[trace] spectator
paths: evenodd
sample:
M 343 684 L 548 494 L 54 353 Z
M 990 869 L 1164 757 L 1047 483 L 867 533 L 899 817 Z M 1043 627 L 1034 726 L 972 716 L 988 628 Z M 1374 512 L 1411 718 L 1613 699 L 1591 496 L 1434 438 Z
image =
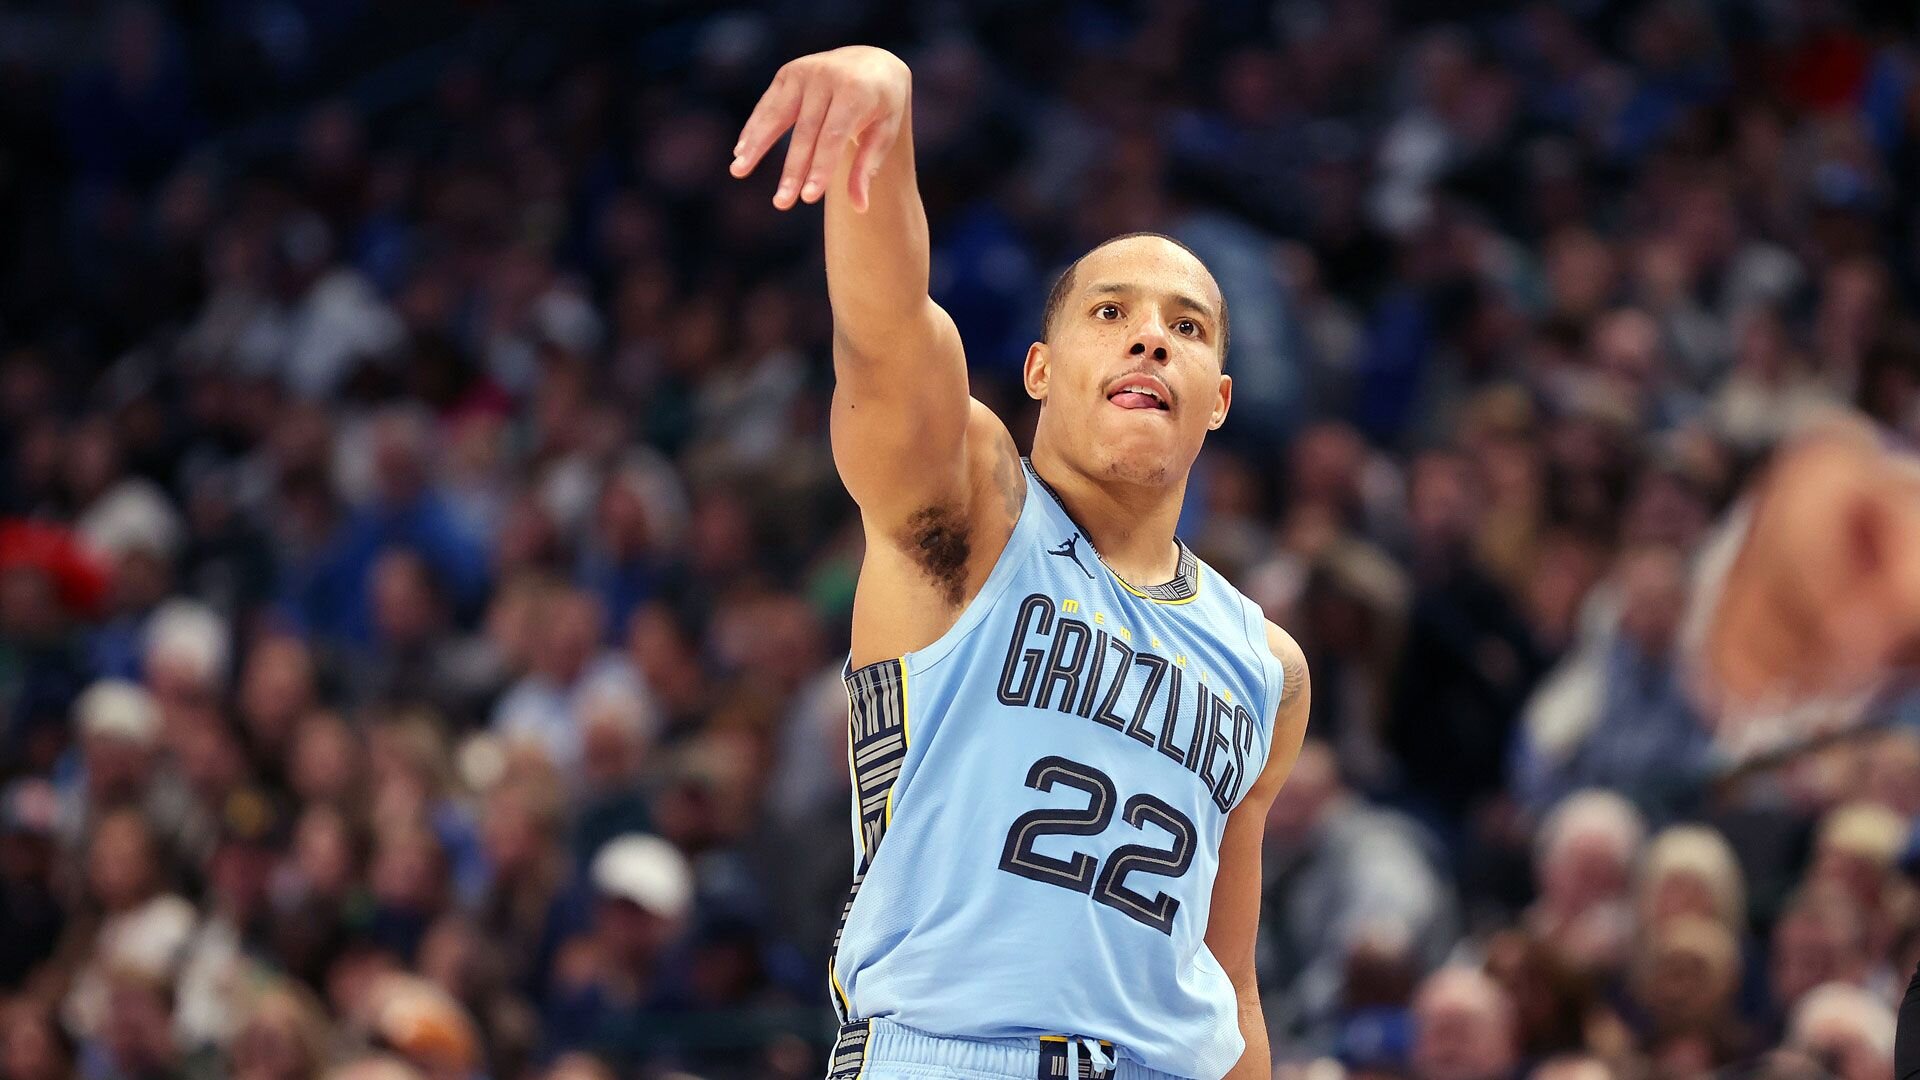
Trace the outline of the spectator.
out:
M 0 917 L 11 930 L 0 942 L 0 987 L 19 988 L 52 954 L 68 916 L 56 891 L 58 795 L 46 780 L 20 779 L 0 791 Z
M 1632 971 L 1633 1002 L 1643 1017 L 1639 1024 L 1642 1046 L 1656 1066 L 1683 1074 L 1720 1068 L 1750 1053 L 1749 1036 L 1734 1011 L 1743 968 L 1736 939 L 1720 922 L 1684 914 L 1646 932 L 1641 941 Z
M 1672 547 L 1645 547 L 1624 553 L 1616 569 L 1620 598 L 1619 627 L 1602 642 L 1564 662 L 1530 702 L 1516 780 L 1534 807 L 1546 806 L 1576 786 L 1598 786 L 1622 790 L 1653 820 L 1667 820 L 1693 809 L 1686 804 L 1707 764 L 1708 737 L 1684 691 L 1674 653 L 1686 586 L 1683 559 Z
M 601 648 L 605 615 L 598 602 L 582 591 L 566 589 L 551 591 L 539 601 L 534 624 L 544 628 L 530 662 L 530 671 L 510 688 L 493 711 L 492 730 L 510 741 L 526 740 L 538 746 L 566 776 L 577 776 L 581 766 L 580 710 L 584 702 L 603 687 L 635 693 L 644 693 L 633 671 L 622 658 Z
M 1530 931 L 1547 942 L 1579 970 L 1602 973 L 1619 970 L 1625 959 L 1624 951 L 1633 928 L 1632 910 L 1626 902 L 1628 883 L 1640 858 L 1645 828 L 1637 811 L 1617 794 L 1597 789 L 1574 793 L 1556 807 L 1540 828 L 1534 858 L 1539 897 L 1525 915 Z
M 297 986 L 282 984 L 270 985 L 257 994 L 229 1047 L 232 1075 L 238 1080 L 305 1080 L 318 1074 L 328 1055 L 326 1020 L 317 1002 Z
M 552 1003 L 561 1011 L 545 1018 L 549 1048 L 556 1050 L 587 1047 L 606 1037 L 608 1024 L 627 1010 L 649 1010 L 669 1006 L 685 989 L 677 984 L 671 953 L 685 932 L 693 895 L 693 879 L 683 856 L 664 840 L 643 834 L 628 834 L 607 844 L 594 859 L 590 877 L 595 897 L 590 933 L 567 942 L 556 961 Z
M 1263 904 L 1265 926 L 1262 970 L 1273 973 L 1265 996 L 1273 1011 L 1268 1020 L 1277 1041 L 1330 1047 L 1351 956 L 1364 941 L 1386 935 L 1418 972 L 1438 965 L 1457 931 L 1453 900 L 1434 868 L 1435 844 L 1411 820 L 1366 806 L 1343 787 L 1330 748 L 1316 740 L 1304 745 L 1291 778 L 1269 812 L 1263 865 L 1267 880 Z
M 1635 893 L 1638 925 L 1652 931 L 1672 919 L 1691 916 L 1714 920 L 1737 938 L 1745 933 L 1747 906 L 1745 884 L 1733 851 L 1720 834 L 1705 826 L 1683 825 L 1666 828 L 1652 839 L 1639 864 Z
M 1864 924 L 1856 907 L 1845 894 L 1832 887 L 1807 887 L 1789 904 L 1774 923 L 1770 979 L 1772 1006 L 1783 1021 L 1806 995 L 1816 987 L 1829 984 L 1860 985 L 1867 975 L 1867 945 Z
M 1429 976 L 1414 998 L 1415 1037 L 1410 1074 L 1418 1080 L 1502 1080 L 1513 1075 L 1519 1064 L 1518 1032 L 1513 1004 L 1499 985 L 1483 974 L 1470 968 L 1446 967 Z
M 1845 1080 L 1861 1080 L 1889 1075 L 1893 1061 L 1894 1019 L 1892 1011 L 1883 1001 L 1857 987 L 1828 983 L 1809 992 L 1794 1011 L 1790 1032 L 1790 1043 L 1828 1065 L 1833 1074 Z

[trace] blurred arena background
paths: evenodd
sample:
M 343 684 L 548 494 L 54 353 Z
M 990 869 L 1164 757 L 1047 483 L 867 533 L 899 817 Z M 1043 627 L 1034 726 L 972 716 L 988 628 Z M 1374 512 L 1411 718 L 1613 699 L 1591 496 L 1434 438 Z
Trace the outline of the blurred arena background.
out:
M 935 293 L 964 331 L 977 395 L 1030 429 L 1016 374 L 1053 274 L 1097 239 L 1137 228 L 1171 231 L 1211 263 L 1234 310 L 1235 411 L 1200 462 L 1183 534 L 1306 646 L 1316 686 L 1310 745 L 1270 820 L 1261 972 L 1280 1076 L 1466 1080 L 1891 1075 L 1892 1004 L 1920 955 L 1920 701 L 1893 700 L 1888 728 L 1729 781 L 1674 663 L 1696 553 L 1752 469 L 1799 416 L 1850 403 L 1908 442 L 1920 432 L 1920 32 L 1913 4 L 1829 0 L 1028 2 L 546 3 L 332 0 L 16 1 L 0 12 L 0 1075 L 9 1080 L 817 1077 L 832 1028 L 821 972 L 850 871 L 841 655 L 860 536 L 824 444 L 829 335 L 816 212 L 774 213 L 770 179 L 725 177 L 732 138 L 775 66 L 804 51 L 861 40 L 895 49 L 915 67 L 919 173 L 933 227 Z

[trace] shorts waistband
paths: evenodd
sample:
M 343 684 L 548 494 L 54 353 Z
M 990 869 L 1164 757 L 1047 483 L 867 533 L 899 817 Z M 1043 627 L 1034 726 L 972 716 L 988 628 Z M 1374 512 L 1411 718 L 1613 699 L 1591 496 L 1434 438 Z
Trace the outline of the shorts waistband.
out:
M 855 1080 L 867 1066 L 885 1064 L 908 1065 L 954 1069 L 965 1075 L 1023 1080 L 1072 1080 L 1068 1071 L 1068 1047 L 1066 1037 L 982 1039 L 930 1035 L 882 1018 L 845 1023 L 830 1059 L 829 1080 Z M 1095 1072 L 1085 1052 L 1079 1055 L 1080 1076 L 1089 1080 L 1184 1080 L 1133 1061 L 1116 1060 L 1111 1071 Z M 1101 1043 L 1109 1055 L 1115 1054 L 1110 1043 Z

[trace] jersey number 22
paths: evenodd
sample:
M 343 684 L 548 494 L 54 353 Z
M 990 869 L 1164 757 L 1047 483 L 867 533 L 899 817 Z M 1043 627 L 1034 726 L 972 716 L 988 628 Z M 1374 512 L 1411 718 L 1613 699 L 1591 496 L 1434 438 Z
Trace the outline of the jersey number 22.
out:
M 1024 813 L 1011 824 L 998 868 L 1026 878 L 1084 894 L 1168 935 L 1180 900 L 1159 891 L 1150 896 L 1126 887 L 1125 880 L 1133 873 L 1179 878 L 1191 867 L 1197 832 L 1190 819 L 1162 800 L 1146 792 L 1130 796 L 1120 814 L 1136 830 L 1154 824 L 1174 838 L 1171 849 L 1143 844 L 1127 844 L 1115 849 L 1101 867 L 1092 856 L 1080 851 L 1063 860 L 1034 851 L 1033 842 L 1045 835 L 1095 836 L 1103 832 L 1111 823 L 1118 797 L 1113 781 L 1099 769 L 1058 756 L 1046 756 L 1035 762 L 1026 776 L 1026 786 L 1046 793 L 1061 784 L 1087 793 L 1090 803 L 1083 809 L 1043 808 Z

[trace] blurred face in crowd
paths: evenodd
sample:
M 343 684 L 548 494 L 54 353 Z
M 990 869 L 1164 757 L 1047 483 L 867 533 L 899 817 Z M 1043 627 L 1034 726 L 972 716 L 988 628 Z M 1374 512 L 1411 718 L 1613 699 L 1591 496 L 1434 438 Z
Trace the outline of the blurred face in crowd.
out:
M 119 610 L 132 613 L 149 611 L 165 599 L 173 585 L 170 566 L 157 552 L 144 547 L 135 547 L 124 551 L 115 562 L 114 585 L 115 601 Z
M 1857 913 L 1845 900 L 1835 897 L 1823 901 L 1803 903 L 1789 910 L 1774 924 L 1769 976 L 1773 1000 L 1782 1010 L 1791 1008 L 1802 996 L 1817 986 L 1833 981 L 1853 982 L 1862 976 L 1865 965 L 1864 929 Z
M 216 905 L 240 926 L 248 926 L 265 907 L 277 854 L 276 849 L 265 841 L 230 840 L 221 844 L 214 854 L 210 871 L 210 888 Z
M 1027 394 L 1043 403 L 1034 442 L 1078 471 L 1100 481 L 1154 488 L 1182 485 L 1207 433 L 1225 421 L 1231 397 L 1231 378 L 1223 373 L 1224 304 L 1212 276 L 1196 257 L 1167 240 L 1151 237 L 1135 237 L 1108 243 L 1085 255 L 1070 271 L 1066 298 L 1045 329 L 1047 341 L 1031 346 L 1024 369 Z M 1146 386 L 1152 394 L 1126 392 L 1128 385 Z
M 494 869 L 494 878 L 502 887 L 511 888 L 516 879 L 538 865 L 541 856 L 547 851 L 550 839 L 547 827 L 534 803 L 534 795 L 519 785 L 505 784 L 495 789 L 486 802 L 482 831 L 483 844 Z
M 319 1021 L 312 1009 L 291 991 L 272 991 L 257 1005 L 230 1047 L 233 1080 L 311 1080 L 320 1068 Z
M 378 418 L 373 435 L 373 464 L 380 497 L 389 504 L 404 504 L 419 494 L 427 481 L 428 432 L 424 420 L 409 414 L 393 413 Z
M 68 488 L 79 505 L 85 506 L 104 493 L 116 480 L 120 470 L 117 444 L 105 419 L 83 422 L 70 435 L 67 442 L 65 461 Z
M 1880 1049 L 1862 1028 L 1861 1017 L 1828 1016 L 1810 1025 L 1797 1041 L 1799 1047 L 1830 1067 L 1838 1080 L 1884 1080 L 1893 1073 L 1891 1057 Z
M 1646 313 L 1628 309 L 1615 312 L 1603 318 L 1594 331 L 1591 361 L 1596 371 L 1621 394 L 1626 403 L 1639 407 L 1658 376 L 1660 368 L 1659 333 L 1657 325 Z
M 1654 883 L 1648 894 L 1646 918 L 1648 925 L 1656 926 L 1684 916 L 1692 916 L 1710 919 L 1718 918 L 1719 913 L 1712 887 L 1703 875 L 1684 869 L 1677 869 L 1667 873 Z
M 1888 874 L 1885 867 L 1869 855 L 1832 844 L 1823 844 L 1816 852 L 1808 878 L 1812 882 L 1833 884 L 1840 888 L 1865 910 L 1876 910 L 1880 905 Z
M 1307 428 L 1293 443 L 1290 449 L 1292 486 L 1299 499 L 1345 507 L 1357 497 L 1361 469 L 1364 463 L 1365 445 L 1357 433 L 1343 423 L 1324 423 Z
M 372 989 L 384 978 L 400 970 L 399 960 L 391 953 L 373 946 L 351 949 L 335 958 L 326 972 L 326 991 L 331 1013 L 335 1016 L 364 1025 L 370 1021 L 370 1013 L 377 1001 Z
M 1557 910 L 1569 913 L 1584 910 L 1602 902 L 1620 898 L 1626 892 L 1630 874 L 1629 854 L 1623 851 L 1618 838 L 1596 828 L 1582 828 L 1564 837 L 1549 853 L 1541 869 L 1540 891 L 1547 903 Z
M 1476 971 L 1443 968 L 1424 984 L 1414 1002 L 1415 1040 L 1411 1059 L 1413 1075 L 1420 1080 L 1501 1080 L 1512 1072 L 1518 1060 L 1517 1034 L 1512 1007 L 1503 990 L 1488 977 Z
M 356 869 L 349 824 L 338 809 L 328 805 L 312 805 L 303 813 L 294 831 L 292 858 L 301 878 L 309 889 L 321 896 L 342 896 L 353 884 Z
M 180 720 L 172 740 L 176 767 L 191 788 L 204 799 L 214 800 L 244 779 L 247 767 L 243 749 L 234 733 L 217 715 L 199 714 Z
M 121 810 L 103 817 L 96 826 L 88 854 L 88 879 L 93 896 L 108 912 L 115 913 L 132 908 L 152 895 L 159 883 L 153 840 L 145 821 L 136 810 Z
M 581 760 L 582 778 L 588 789 L 597 792 L 610 792 L 632 783 L 640 770 L 646 754 L 646 739 L 627 720 L 602 714 L 597 716 L 590 713 L 582 717 L 582 751 Z
M 1543 1063 L 1533 1071 L 1529 1080 L 1613 1080 L 1613 1073 L 1606 1063 L 1595 1057 L 1583 1055 L 1571 1055 L 1552 1059 Z
M 1556 313 L 1582 321 L 1595 315 L 1610 298 L 1615 283 L 1616 261 L 1607 243 L 1587 229 L 1568 229 L 1556 234 L 1547 244 L 1546 267 L 1548 286 Z
M 602 489 L 597 506 L 597 523 L 601 544 L 617 558 L 635 558 L 644 554 L 650 539 L 646 506 L 640 492 L 624 477 L 616 474 L 608 479 Z
M 352 731 L 338 715 L 328 712 L 313 712 L 300 722 L 293 740 L 289 775 L 293 790 L 304 800 L 338 801 L 347 798 L 354 788 L 361 765 L 360 746 Z
M 1737 944 L 1726 929 L 1713 921 L 1683 916 L 1653 932 L 1642 953 L 1634 982 L 1636 995 L 1660 1031 L 1702 1031 L 1726 1016 L 1738 985 L 1739 963 Z
M 649 971 L 679 932 L 679 923 L 663 918 L 633 902 L 620 898 L 603 896 L 596 907 L 595 920 L 596 933 L 605 954 L 616 966 L 643 973 Z
M 146 787 L 155 763 L 155 749 L 148 743 L 114 734 L 87 734 L 83 741 L 87 785 L 93 802 L 100 803 L 138 798 Z
M 1470 464 L 1460 455 L 1448 452 L 1434 452 L 1421 455 L 1411 466 L 1408 515 L 1416 538 L 1424 544 L 1442 548 L 1467 540 L 1480 507 L 1476 504 L 1475 484 Z
M 421 943 L 418 965 L 420 973 L 455 998 L 469 1000 L 478 988 L 478 969 L 484 944 L 472 921 L 456 916 L 447 916 L 435 922 Z
M 268 748 L 281 746 L 297 720 L 313 705 L 315 691 L 312 660 L 306 645 L 292 637 L 273 637 L 260 642 L 253 649 L 242 673 L 239 694 L 242 715 L 253 738 Z
M 629 622 L 627 648 L 628 655 L 658 697 L 670 709 L 688 707 L 698 703 L 704 682 L 696 645 L 663 605 L 651 603 L 636 610 Z
M 381 640 L 397 648 L 422 645 L 430 638 L 438 623 L 438 612 L 426 565 L 417 553 L 397 549 L 385 554 L 375 564 L 371 576 L 373 619 Z
M 598 603 L 587 593 L 569 590 L 556 595 L 547 611 L 548 622 L 535 630 L 535 667 L 544 676 L 558 683 L 570 684 L 583 672 L 600 647 L 605 617 Z
M 617 1080 L 611 1070 L 597 1058 L 585 1053 L 572 1053 L 561 1056 L 545 1073 L 542 1080 Z
M 1627 543 L 1667 545 L 1682 550 L 1690 550 L 1712 523 L 1712 511 L 1701 491 L 1683 478 L 1661 469 L 1650 469 L 1641 477 L 1625 510 L 1622 534 Z
M 382 839 L 377 849 L 370 874 L 372 889 L 376 900 L 384 906 L 398 910 L 417 913 L 430 912 L 438 908 L 443 891 L 446 869 L 445 860 L 438 843 L 430 833 L 418 829 L 398 831 Z

